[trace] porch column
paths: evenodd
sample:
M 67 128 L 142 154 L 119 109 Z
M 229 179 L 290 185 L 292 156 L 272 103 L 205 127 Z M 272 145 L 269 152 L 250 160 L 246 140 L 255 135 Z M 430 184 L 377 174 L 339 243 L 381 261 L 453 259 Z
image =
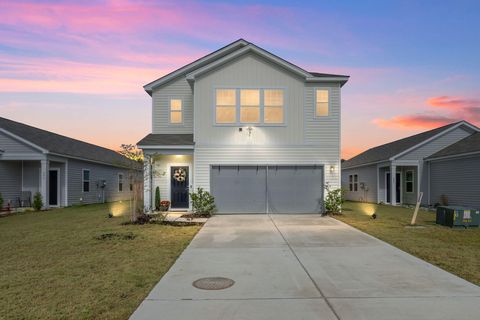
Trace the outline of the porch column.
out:
M 47 208 L 49 207 L 48 203 L 47 192 L 47 183 L 49 167 L 49 161 L 45 159 L 46 160 L 41 160 L 41 164 L 40 185 L 40 193 L 42 196 L 43 204 L 43 208 Z
M 144 211 L 147 212 L 151 212 L 152 210 L 152 204 L 151 199 L 152 191 L 151 193 L 152 185 L 152 157 L 146 155 L 144 161 Z
M 396 167 L 395 165 L 391 165 L 390 168 L 390 189 L 391 205 L 395 206 L 397 205 L 396 192 Z

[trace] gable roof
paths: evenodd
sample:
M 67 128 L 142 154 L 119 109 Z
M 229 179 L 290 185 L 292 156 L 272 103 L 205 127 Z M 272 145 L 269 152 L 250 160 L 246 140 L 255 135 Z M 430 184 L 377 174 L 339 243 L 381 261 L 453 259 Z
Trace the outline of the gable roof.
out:
M 468 154 L 480 152 L 480 132 L 477 132 L 443 149 L 432 155 L 427 158 L 428 160 L 433 159 Z
M 88 143 L 61 135 L 34 127 L 8 119 L 0 117 L 0 128 L 11 134 L 36 147 L 45 153 L 49 153 L 69 157 L 77 158 L 88 161 L 99 162 L 119 167 L 129 167 L 133 164 L 138 165 L 136 162 L 132 161 L 112 150 Z
M 137 143 L 138 147 L 142 148 L 152 146 L 193 146 L 194 144 L 193 138 L 193 134 L 149 134 Z
M 248 52 L 254 52 L 267 59 L 305 78 L 305 81 L 312 82 L 324 82 L 329 81 L 338 82 L 343 86 L 348 80 L 350 76 L 314 72 L 310 73 L 294 64 L 287 61 L 243 39 L 240 39 L 209 54 L 150 83 L 144 86 L 145 91 L 151 95 L 154 89 L 180 76 L 187 76 L 187 80 L 194 81 L 195 77 L 233 59 L 242 55 Z
M 466 121 L 460 121 L 411 136 L 372 148 L 342 163 L 342 167 L 343 169 L 386 161 L 387 161 L 391 158 L 416 146 L 424 142 L 449 129 L 463 124 L 473 128 L 477 128 Z

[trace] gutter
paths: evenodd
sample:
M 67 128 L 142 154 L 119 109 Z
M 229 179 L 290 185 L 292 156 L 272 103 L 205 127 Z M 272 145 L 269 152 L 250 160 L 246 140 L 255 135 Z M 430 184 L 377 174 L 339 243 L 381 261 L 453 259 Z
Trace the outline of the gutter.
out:
M 479 151 L 475 151 L 471 152 L 463 153 L 456 154 L 443 156 L 438 157 L 426 158 L 425 161 L 429 161 L 446 160 L 456 158 L 465 157 L 467 156 L 480 154 L 480 149 Z

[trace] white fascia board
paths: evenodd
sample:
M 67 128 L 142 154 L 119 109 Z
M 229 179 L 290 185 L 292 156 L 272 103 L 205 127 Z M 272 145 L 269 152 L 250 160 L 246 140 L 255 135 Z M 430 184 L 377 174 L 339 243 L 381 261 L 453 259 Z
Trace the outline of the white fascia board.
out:
M 395 159 L 404 155 L 428 143 L 442 136 L 447 133 L 456 129 L 461 126 L 466 126 L 470 128 L 475 131 L 479 131 L 480 129 L 464 121 L 462 121 L 457 124 L 451 127 L 446 129 L 432 137 L 426 140 L 425 140 L 418 144 L 412 147 L 397 154 L 390 158 L 391 161 L 395 160 Z
M 194 149 L 194 146 L 192 145 L 138 145 L 136 146 L 140 149 L 150 150 L 151 149 L 172 149 L 185 150 Z
M 241 55 L 251 51 L 261 56 L 266 59 L 275 63 L 305 78 L 312 76 L 309 73 L 300 68 L 293 65 L 285 61 L 266 51 L 251 44 L 249 44 L 241 49 L 234 52 L 220 59 L 194 71 L 186 75 L 187 80 L 194 81 L 196 77 L 201 75 L 221 65 L 226 63 L 231 60 L 236 58 Z
M 345 82 L 349 80 L 349 77 L 344 77 L 338 76 L 340 77 L 308 77 L 306 78 L 306 82 L 336 82 L 343 81 Z
M 49 155 L 51 155 L 68 158 L 69 159 L 73 159 L 82 161 L 87 162 L 95 163 L 104 165 L 112 167 L 127 169 L 132 169 L 127 165 L 120 164 L 115 164 L 106 162 L 88 159 L 80 157 L 73 156 L 55 153 L 49 153 Z M 51 160 L 54 161 L 56 160 Z
M 429 161 L 427 162 L 434 161 L 446 160 L 450 159 L 459 158 L 477 155 L 480 155 L 480 151 L 476 151 L 472 152 L 462 153 L 452 155 L 436 157 L 434 158 L 425 159 L 425 161 Z
M 40 151 L 43 153 L 48 153 L 48 150 L 45 149 L 29 141 L 6 130 L 2 128 L 0 128 L 0 132 L 1 132 L 23 143 Z
M 3 160 L 19 160 L 17 161 L 26 160 L 45 160 L 46 158 L 46 154 L 40 153 L 2 153 L 4 154 L 0 154 L 0 159 Z
M 152 90 L 161 85 L 168 82 L 182 74 L 193 70 L 206 61 L 215 59 L 220 55 L 221 55 L 226 51 L 230 50 L 235 47 L 240 46 L 245 46 L 249 43 L 242 39 L 210 55 L 210 54 L 203 57 L 196 61 L 178 69 L 175 71 L 165 76 L 158 79 L 143 86 L 144 90 L 151 94 Z
M 348 167 L 344 168 L 342 166 L 341 170 L 347 170 L 361 167 L 375 165 L 373 164 L 378 164 L 382 163 L 389 162 L 388 158 L 383 160 L 370 162 L 361 164 Z

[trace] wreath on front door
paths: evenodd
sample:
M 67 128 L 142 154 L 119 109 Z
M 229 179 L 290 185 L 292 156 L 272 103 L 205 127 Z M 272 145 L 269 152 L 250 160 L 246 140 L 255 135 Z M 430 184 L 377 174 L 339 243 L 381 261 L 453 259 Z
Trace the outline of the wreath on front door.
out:
M 184 182 L 186 178 L 186 171 L 184 169 L 180 168 L 179 169 L 175 169 L 173 176 L 174 179 L 179 182 Z

